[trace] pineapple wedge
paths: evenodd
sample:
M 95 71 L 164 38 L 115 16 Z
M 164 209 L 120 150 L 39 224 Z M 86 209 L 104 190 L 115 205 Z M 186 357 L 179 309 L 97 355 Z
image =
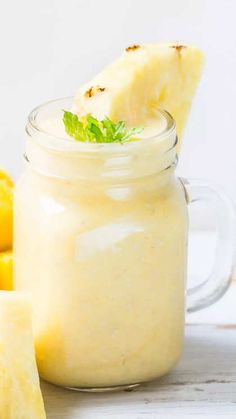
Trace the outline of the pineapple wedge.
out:
M 142 46 L 136 45 L 128 47 L 121 57 L 106 68 L 88 83 L 81 87 L 75 97 L 72 110 L 80 116 L 90 113 L 98 119 L 108 116 L 114 121 L 123 120 L 130 126 L 147 126 L 155 120 L 155 112 L 158 107 L 170 111 L 176 122 L 178 136 L 182 137 L 183 131 L 197 85 L 200 78 L 203 65 L 203 54 L 198 48 L 191 46 L 168 44 L 147 44 Z
M 4 252 L 0 252 L 0 290 L 12 290 L 13 288 L 13 255 L 12 251 L 6 251 Z
M 10 178 L 5 172 L 0 169 L 0 251 L 8 250 L 12 248 L 12 239 L 13 233 L 12 235 L 13 225 L 13 184 Z
M 39 383 L 39 379 L 36 365 L 31 324 L 31 306 L 26 295 L 13 291 L 1 291 L 0 294 L 0 419 L 46 419 L 42 396 Z

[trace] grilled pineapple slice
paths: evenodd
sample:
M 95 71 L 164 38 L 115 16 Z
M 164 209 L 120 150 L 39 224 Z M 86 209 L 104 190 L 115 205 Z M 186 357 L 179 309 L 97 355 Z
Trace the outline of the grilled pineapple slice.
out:
M 81 116 L 90 113 L 98 119 L 108 116 L 114 121 L 123 120 L 130 126 L 148 126 L 149 122 L 154 120 L 156 108 L 161 108 L 170 112 L 176 121 L 178 134 L 181 138 L 191 104 L 201 74 L 203 63 L 203 54 L 198 48 L 191 46 L 167 44 L 148 44 L 141 46 L 137 45 L 127 48 L 121 57 L 106 68 L 87 84 L 81 87 L 75 97 L 72 110 Z

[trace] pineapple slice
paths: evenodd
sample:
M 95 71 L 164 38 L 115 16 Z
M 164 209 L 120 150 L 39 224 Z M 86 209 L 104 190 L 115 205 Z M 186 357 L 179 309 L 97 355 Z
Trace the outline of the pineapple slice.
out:
M 11 178 L 6 172 L 6 171 L 0 168 L 0 181 L 5 181 L 8 186 L 13 188 L 14 184 Z
M 0 169 L 0 251 L 4 251 L 12 248 L 12 241 L 13 219 L 13 184 L 11 180 L 5 172 Z
M 12 251 L 6 251 L 4 252 L 0 252 L 0 290 L 12 290 L 13 288 L 13 255 Z
M 75 97 L 72 110 L 81 116 L 90 113 L 98 119 L 108 116 L 114 121 L 123 120 L 130 126 L 147 126 L 155 121 L 155 113 L 157 108 L 165 109 L 170 112 L 176 121 L 177 133 L 181 138 L 194 94 L 201 74 L 203 63 L 203 54 L 197 47 L 169 44 L 148 44 L 143 46 L 136 45 L 129 47 L 119 59 L 107 67 L 87 84 L 81 87 Z
M 31 327 L 31 306 L 25 295 L 21 293 L 13 291 L 1 291 L 0 294 L 0 419 L 46 419 L 42 396 L 40 388 L 38 375 L 35 358 L 32 332 Z

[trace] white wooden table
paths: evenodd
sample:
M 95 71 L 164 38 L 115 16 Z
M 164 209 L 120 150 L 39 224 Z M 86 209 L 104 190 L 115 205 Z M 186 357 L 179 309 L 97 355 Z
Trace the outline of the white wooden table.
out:
M 43 382 L 42 387 L 48 419 L 137 419 L 200 418 L 215 419 L 219 418 L 236 419 L 236 281 L 223 298 L 212 307 L 197 313 L 187 316 L 185 347 L 183 356 L 177 367 L 167 376 L 157 381 L 143 385 L 130 392 L 125 391 L 114 393 L 90 394 L 71 391 L 58 388 Z

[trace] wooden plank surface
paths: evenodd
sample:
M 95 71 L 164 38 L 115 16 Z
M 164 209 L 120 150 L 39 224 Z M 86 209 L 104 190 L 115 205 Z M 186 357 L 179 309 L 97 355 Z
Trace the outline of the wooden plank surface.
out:
M 177 367 L 167 376 L 157 381 L 143 385 L 132 392 L 125 391 L 114 393 L 92 394 L 82 393 L 61 389 L 45 383 L 42 386 L 48 419 L 155 419 L 199 417 L 210 418 L 236 418 L 236 325 L 215 325 L 193 324 L 186 326 L 186 333 L 185 348 L 183 356 Z

